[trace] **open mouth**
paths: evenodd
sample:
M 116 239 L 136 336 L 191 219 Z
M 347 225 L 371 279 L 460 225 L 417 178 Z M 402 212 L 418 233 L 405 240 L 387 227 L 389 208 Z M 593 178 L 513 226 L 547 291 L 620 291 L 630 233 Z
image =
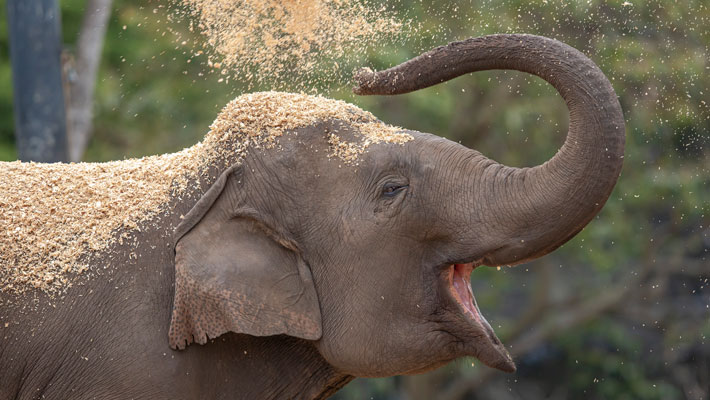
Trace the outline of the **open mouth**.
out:
M 490 325 L 480 312 L 470 284 L 470 276 L 475 267 L 473 263 L 468 263 L 464 264 L 454 263 L 449 266 L 447 275 L 449 290 L 453 298 L 458 304 L 465 317 L 469 320 L 474 330 L 479 331 L 476 336 L 477 358 L 487 365 L 507 372 L 511 372 L 515 371 L 515 366 L 512 360 Z
M 470 275 L 474 268 L 472 263 L 467 264 L 453 264 L 451 270 L 450 282 L 452 294 L 464 311 L 467 314 L 477 322 L 481 323 L 483 319 L 474 297 L 470 283 Z

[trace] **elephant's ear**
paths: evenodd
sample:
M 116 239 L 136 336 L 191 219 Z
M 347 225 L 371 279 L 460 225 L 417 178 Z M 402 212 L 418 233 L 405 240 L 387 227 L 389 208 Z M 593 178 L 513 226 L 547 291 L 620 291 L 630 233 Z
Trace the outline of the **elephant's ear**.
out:
M 182 349 L 193 341 L 203 344 L 210 338 L 214 338 L 227 332 L 243 333 L 258 336 L 285 334 L 311 340 L 319 339 L 321 335 L 321 319 L 319 305 L 310 269 L 295 246 L 284 238 L 238 200 L 239 167 L 225 172 L 188 214 L 177 230 L 177 240 L 175 248 L 175 292 L 169 336 L 170 347 Z

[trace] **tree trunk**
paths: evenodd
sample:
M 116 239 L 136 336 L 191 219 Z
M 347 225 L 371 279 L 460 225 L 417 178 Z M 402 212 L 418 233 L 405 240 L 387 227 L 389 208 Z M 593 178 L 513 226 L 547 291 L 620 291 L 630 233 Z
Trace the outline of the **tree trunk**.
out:
M 92 133 L 92 125 L 94 94 L 98 69 L 105 35 L 111 10 L 112 0 L 87 0 L 85 12 L 76 47 L 76 57 L 74 69 L 66 72 L 65 78 L 69 85 L 67 116 L 67 132 L 69 160 L 75 162 L 81 161 Z
M 7 2 L 13 83 L 15 136 L 17 141 L 18 158 L 23 161 L 50 162 L 65 161 L 67 157 L 66 140 L 66 124 L 62 91 L 60 62 L 61 44 L 60 14 L 57 0 L 11 0 Z

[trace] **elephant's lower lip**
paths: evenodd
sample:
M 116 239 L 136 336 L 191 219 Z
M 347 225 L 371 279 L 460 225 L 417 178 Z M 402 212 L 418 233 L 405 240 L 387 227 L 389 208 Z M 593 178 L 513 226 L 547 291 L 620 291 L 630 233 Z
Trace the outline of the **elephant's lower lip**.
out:
M 483 339 L 487 343 L 483 346 L 493 351 L 488 351 L 482 352 L 476 357 L 489 366 L 508 372 L 514 372 L 515 366 L 507 352 L 490 325 L 480 312 L 470 285 L 470 275 L 474 268 L 474 263 L 468 263 L 466 264 L 450 264 L 448 272 L 448 278 L 449 290 L 453 298 L 458 304 L 464 314 L 480 333 L 484 333 L 477 340 Z

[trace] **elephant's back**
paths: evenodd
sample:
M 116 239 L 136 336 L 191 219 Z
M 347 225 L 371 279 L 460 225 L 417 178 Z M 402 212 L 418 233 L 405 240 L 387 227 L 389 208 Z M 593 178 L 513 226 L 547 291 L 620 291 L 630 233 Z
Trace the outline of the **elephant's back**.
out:
M 51 295 L 61 292 L 71 283 L 73 276 L 80 275 L 89 268 L 87 255 L 101 251 L 122 240 L 126 231 L 137 230 L 163 211 L 175 190 L 177 179 L 187 176 L 195 167 L 188 162 L 185 152 L 105 163 L 40 163 L 0 162 L 0 181 L 10 183 L 0 189 L 0 288 L 4 292 L 22 293 L 28 290 L 39 290 Z

